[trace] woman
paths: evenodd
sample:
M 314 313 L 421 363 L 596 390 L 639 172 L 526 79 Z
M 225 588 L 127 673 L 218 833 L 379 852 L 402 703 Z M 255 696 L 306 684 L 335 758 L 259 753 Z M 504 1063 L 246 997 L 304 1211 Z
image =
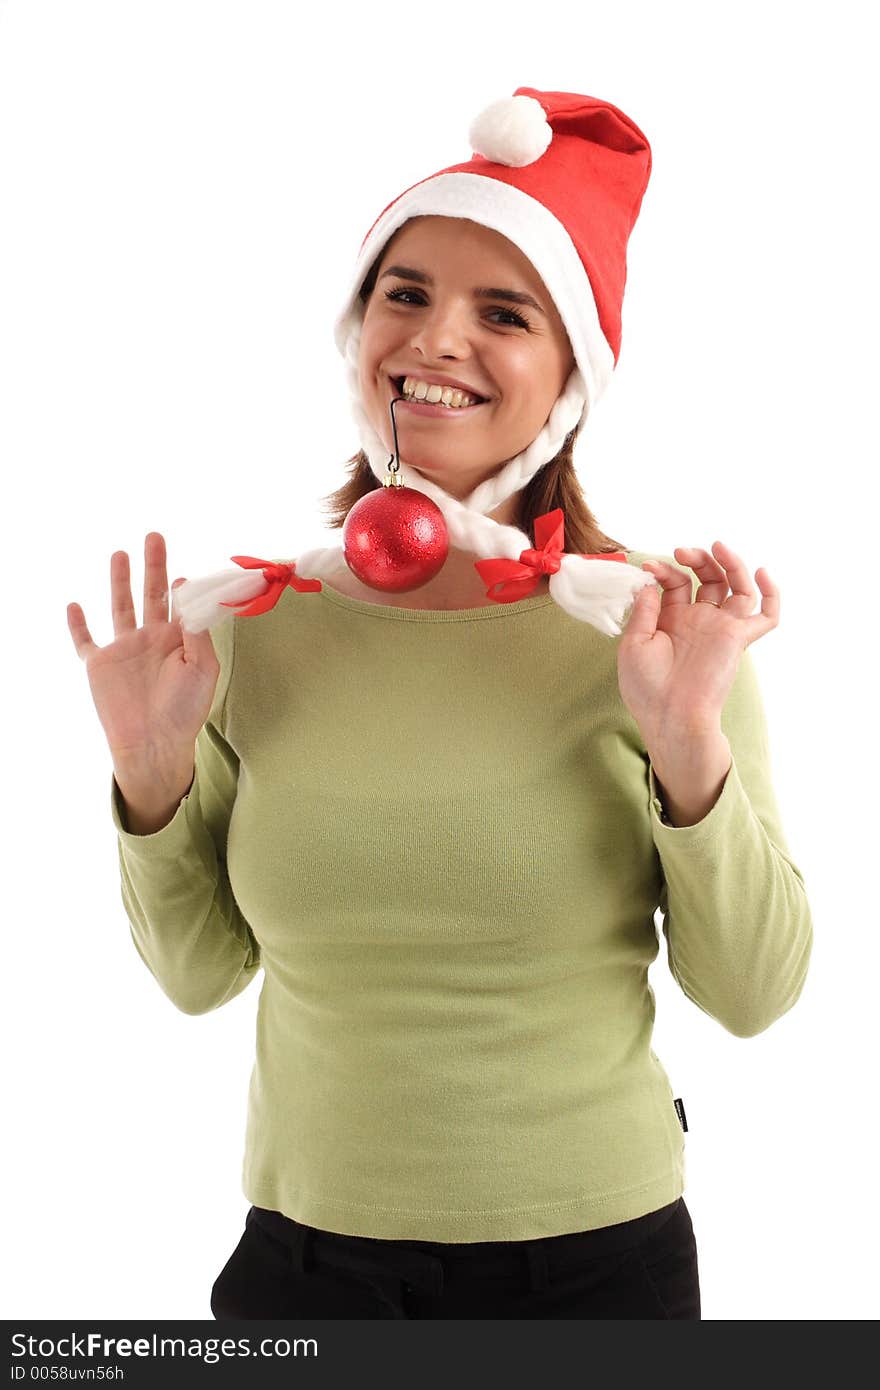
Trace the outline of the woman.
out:
M 404 480 L 436 501 L 449 527 L 451 554 L 436 577 L 410 591 L 377 590 L 354 576 L 337 548 L 311 552 L 292 563 L 253 560 L 246 574 L 175 583 L 171 622 L 163 537 L 147 535 L 143 628 L 136 627 L 125 552 L 111 559 L 115 642 L 97 649 L 77 604 L 67 614 L 114 758 L 111 811 L 118 836 L 123 899 L 136 947 L 168 997 L 185 1013 L 203 1013 L 230 1001 L 263 969 L 242 1180 L 250 1206 L 243 1235 L 211 1290 L 215 1317 L 700 1318 L 695 1232 L 684 1199 L 684 1113 L 652 1048 L 653 996 L 646 974 L 659 949 L 653 913 L 661 907 L 670 969 L 686 995 L 736 1036 L 754 1036 L 792 1007 L 804 986 L 813 935 L 808 902 L 784 837 L 768 772 L 766 726 L 747 645 L 778 623 L 778 591 L 760 569 L 761 614 L 743 561 L 724 545 L 649 560 L 602 535 L 584 503 L 570 462 L 573 440 L 618 357 L 625 246 L 651 168 L 647 141 L 624 113 L 593 98 L 521 88 L 471 128 L 474 159 L 422 182 L 388 207 L 365 240 L 338 331 L 362 445 L 349 482 L 332 500 L 334 525 L 380 483 L 391 443 L 389 408 L 394 399 Z M 622 635 L 618 616 L 638 593 Z

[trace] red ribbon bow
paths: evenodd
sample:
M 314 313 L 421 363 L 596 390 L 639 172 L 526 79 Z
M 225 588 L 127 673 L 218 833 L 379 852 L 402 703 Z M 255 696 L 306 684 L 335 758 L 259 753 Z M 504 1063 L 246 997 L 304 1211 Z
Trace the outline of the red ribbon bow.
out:
M 542 575 L 555 573 L 559 570 L 564 550 L 564 514 L 561 507 L 535 518 L 534 531 L 537 548 L 522 550 L 518 561 L 505 558 L 486 559 L 475 562 L 475 567 L 489 587 L 485 596 L 497 602 L 507 603 L 526 597 L 534 591 Z M 601 553 L 582 553 L 579 558 L 592 558 L 626 562 L 625 552 Z M 499 588 L 497 593 L 492 592 L 492 588 Z
M 230 559 L 244 568 L 251 569 L 262 568 L 268 587 L 264 592 L 253 599 L 228 602 L 221 602 L 220 606 L 239 608 L 238 616 L 254 616 L 262 614 L 273 608 L 288 585 L 298 592 L 316 592 L 322 589 L 321 581 L 316 579 L 303 579 L 295 574 L 295 561 L 289 564 L 272 562 L 246 555 L 233 555 Z M 249 604 L 246 608 L 240 610 L 240 603 Z

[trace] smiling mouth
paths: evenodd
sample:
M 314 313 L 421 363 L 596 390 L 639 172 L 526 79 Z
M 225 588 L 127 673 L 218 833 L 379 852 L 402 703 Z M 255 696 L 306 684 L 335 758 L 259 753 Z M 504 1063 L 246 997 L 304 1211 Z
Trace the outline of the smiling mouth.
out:
M 483 404 L 487 403 L 486 398 L 480 397 L 474 392 L 467 393 L 476 397 L 475 401 L 469 406 L 444 406 L 442 402 L 432 403 L 425 400 L 418 400 L 413 397 L 403 397 L 403 386 L 406 378 L 402 377 L 390 378 L 391 383 L 394 388 L 395 394 L 409 405 L 421 407 L 428 411 L 449 414 L 463 414 L 477 408 Z

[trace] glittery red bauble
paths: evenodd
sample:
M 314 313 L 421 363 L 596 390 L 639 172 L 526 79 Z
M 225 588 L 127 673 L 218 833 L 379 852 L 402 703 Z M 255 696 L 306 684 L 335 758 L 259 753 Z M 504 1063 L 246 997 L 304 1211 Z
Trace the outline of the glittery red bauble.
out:
M 395 593 L 411 591 L 427 583 L 439 572 L 446 560 L 449 546 L 448 533 L 443 513 L 431 499 L 419 491 L 405 486 L 384 485 L 359 500 L 349 512 L 343 527 L 343 553 L 349 568 L 362 583 L 378 590 Z

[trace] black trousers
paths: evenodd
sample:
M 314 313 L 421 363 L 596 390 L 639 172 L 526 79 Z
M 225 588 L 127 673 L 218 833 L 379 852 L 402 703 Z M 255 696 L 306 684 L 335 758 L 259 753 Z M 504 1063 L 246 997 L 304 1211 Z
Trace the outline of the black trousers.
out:
M 348 1236 L 308 1227 L 276 1211 L 251 1206 L 241 1239 L 213 1285 L 210 1304 L 215 1319 L 307 1318 L 324 1319 L 551 1319 L 701 1319 L 697 1250 L 691 1219 L 683 1197 L 667 1206 L 635 1220 L 599 1229 L 527 1241 L 451 1244 Z

